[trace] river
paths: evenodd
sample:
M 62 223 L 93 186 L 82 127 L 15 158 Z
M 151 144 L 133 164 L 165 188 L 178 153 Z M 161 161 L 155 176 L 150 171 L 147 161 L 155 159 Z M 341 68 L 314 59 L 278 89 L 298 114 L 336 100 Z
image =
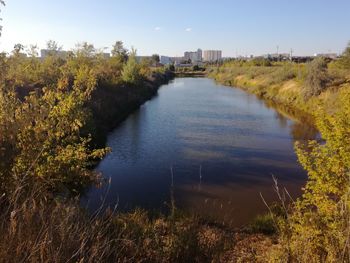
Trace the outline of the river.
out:
M 281 188 L 285 187 L 293 198 L 298 197 L 306 180 L 306 174 L 298 163 L 293 147 L 295 141 L 313 138 L 317 133 L 313 126 L 293 115 L 270 106 L 258 98 L 239 89 L 222 86 L 207 78 L 178 78 L 160 88 L 156 97 L 146 103 L 137 111 L 131 115 L 110 134 L 107 143 L 113 151 L 102 160 L 96 169 L 106 178 L 110 178 L 110 184 L 100 189 L 92 188 L 87 196 L 90 207 L 98 207 L 103 199 L 105 205 L 117 206 L 119 211 L 129 211 L 139 206 L 150 211 L 167 211 L 173 198 L 176 207 L 189 212 L 198 214 L 211 220 L 235 226 L 239 226 L 252 220 L 256 215 L 267 211 L 260 195 L 269 203 L 278 200 L 273 188 L 272 176 L 276 177 Z

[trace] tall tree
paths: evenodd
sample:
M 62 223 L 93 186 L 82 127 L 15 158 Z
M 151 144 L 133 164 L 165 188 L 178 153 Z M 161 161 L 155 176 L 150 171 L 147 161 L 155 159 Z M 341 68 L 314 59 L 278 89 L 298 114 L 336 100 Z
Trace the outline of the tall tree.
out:
M 123 61 L 126 61 L 127 59 L 128 52 L 124 45 L 122 41 L 116 41 L 114 45 L 112 47 L 111 53 L 113 57 L 118 57 L 122 58 Z
M 122 78 L 124 82 L 131 84 L 137 84 L 140 79 L 140 66 L 137 61 L 136 58 L 136 50 L 134 49 L 133 48 L 127 62 L 124 67 L 122 73 Z
M 52 51 L 57 52 L 62 50 L 62 46 L 59 46 L 57 42 L 53 40 L 49 40 L 49 42 L 48 40 L 46 46 L 49 51 Z
M 157 54 L 153 54 L 152 57 L 152 61 L 155 63 L 159 63 L 160 61 L 160 56 Z
M 13 55 L 18 56 L 24 49 L 25 48 L 24 45 L 23 45 L 19 43 L 15 44 L 14 47 L 13 52 L 12 50 Z
M 27 54 L 31 57 L 37 57 L 39 53 L 38 52 L 38 46 L 36 45 L 30 45 L 28 49 L 27 50 Z
M 76 45 L 77 49 L 76 48 L 76 53 L 78 56 L 89 57 L 93 57 L 95 55 L 96 51 L 94 45 L 87 42 L 83 42 Z

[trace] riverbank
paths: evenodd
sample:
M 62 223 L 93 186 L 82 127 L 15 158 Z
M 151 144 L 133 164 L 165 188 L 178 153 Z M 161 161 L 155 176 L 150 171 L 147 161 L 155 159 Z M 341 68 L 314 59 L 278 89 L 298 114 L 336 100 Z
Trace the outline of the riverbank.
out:
M 283 63 L 276 63 L 269 66 L 252 66 L 248 64 L 239 64 L 233 63 L 229 64 L 225 64 L 218 68 L 212 68 L 208 70 L 208 76 L 214 79 L 219 83 L 229 86 L 240 88 L 261 98 L 289 108 L 298 110 L 313 116 L 318 110 L 318 106 L 330 112 L 336 111 L 339 91 L 350 88 L 350 77 L 347 71 L 340 70 L 331 65 L 328 70 L 330 78 L 326 89 L 320 95 L 305 99 L 302 94 L 305 86 L 306 68 L 306 64 L 294 64 L 285 62 Z
M 350 258 L 348 241 L 350 232 L 348 223 L 350 211 L 349 193 L 350 137 L 350 46 L 348 46 L 342 57 L 334 61 L 318 58 L 307 64 L 296 64 L 288 62 L 272 62 L 262 59 L 254 59 L 250 61 L 231 61 L 218 68 L 209 69 L 209 75 L 221 84 L 240 88 L 259 97 L 278 104 L 303 111 L 313 116 L 323 141 L 311 140 L 305 144 L 299 142 L 295 144 L 295 149 L 299 162 L 308 174 L 308 179 L 301 198 L 294 200 L 290 206 L 285 206 L 285 195 L 289 195 L 287 190 L 276 187 L 283 209 L 279 210 L 280 216 L 276 216 L 272 213 L 278 234 L 278 244 L 268 252 L 269 262 L 348 262 Z
M 2 210 L 0 216 L 1 221 L 0 230 L 1 235 L 0 244 L 0 262 L 19 262 L 23 260 L 27 262 L 65 262 L 69 261 L 76 262 L 199 262 L 264 262 L 267 252 L 275 242 L 276 236 L 268 236 L 248 231 L 228 229 L 224 226 L 211 224 L 192 215 L 184 215 L 175 210 L 172 215 L 151 217 L 147 212 L 139 210 L 128 213 L 119 213 L 114 210 L 98 211 L 90 217 L 75 200 L 52 200 L 30 196 L 38 194 L 34 190 L 30 193 L 26 193 L 27 200 L 12 199 L 12 206 L 6 209 L 6 205 L 1 198 L 0 206 Z M 10 198 L 20 197 L 24 194 L 21 189 L 17 189 L 16 193 L 10 194 Z
M 176 72 L 176 77 L 204 77 L 206 76 L 206 72 L 204 71 L 183 71 L 181 72 Z
M 303 208 L 296 213 L 291 209 L 273 211 L 273 216 L 259 217 L 250 229 L 234 229 L 189 215 L 181 215 L 175 208 L 170 216 L 154 216 L 138 209 L 132 213 L 116 213 L 117 207 L 105 210 L 99 209 L 92 215 L 81 208 L 76 197 L 81 187 L 93 182 L 100 183 L 98 175 L 91 170 L 91 161 L 105 156 L 106 150 L 88 147 L 92 139 L 103 137 L 126 116 L 154 94 L 162 81 L 145 80 L 151 69 L 146 65 L 141 69 L 132 56 L 127 62 L 118 57 L 101 61 L 99 56 L 76 56 L 65 61 L 50 57 L 45 61 L 13 55 L 9 58 L 3 57 L 6 71 L 1 74 L 0 105 L 0 156 L 3 160 L 0 164 L 1 187 L 0 212 L 0 258 L 6 262 L 26 261 L 30 262 L 45 261 L 51 262 L 82 261 L 100 262 L 123 261 L 175 262 L 227 262 L 267 260 L 271 244 L 281 248 L 274 256 L 275 260 L 286 259 L 315 258 L 314 263 L 330 256 L 338 263 L 341 258 L 349 259 L 348 250 L 348 196 L 343 195 L 348 188 L 349 152 L 350 139 L 349 134 L 349 95 L 342 97 L 339 91 L 347 89 L 347 80 L 329 85 L 328 89 L 305 103 L 308 112 L 316 111 L 318 102 L 329 111 L 337 111 L 339 105 L 344 105 L 343 110 L 333 118 L 327 117 L 320 126 L 327 143 L 322 145 L 312 144 L 314 152 L 298 150 L 299 159 L 314 179 L 308 186 L 309 193 Z M 300 79 L 294 75 L 284 75 L 283 80 L 273 83 L 276 67 L 259 68 L 254 67 L 236 75 L 231 72 L 215 72 L 228 78 L 233 85 L 243 78 L 242 86 L 256 83 L 251 92 L 279 103 L 286 102 L 290 93 L 291 105 L 297 105 L 303 85 L 294 89 Z M 30 92 L 23 92 L 28 96 L 18 98 L 16 90 L 34 87 Z M 271 231 L 271 227 L 278 232 L 278 236 L 257 234 Z M 222 211 L 223 204 L 213 203 Z M 210 108 L 206 103 L 201 110 Z M 118 105 L 119 111 L 111 110 Z M 143 175 L 144 171 L 139 169 L 139 174 Z M 291 87 L 286 84 L 293 80 Z M 197 96 L 198 92 L 191 93 Z
M 95 89 L 87 106 L 92 111 L 93 117 L 93 123 L 89 131 L 93 136 L 93 141 L 96 147 L 104 147 L 105 145 L 108 133 L 116 127 L 132 113 L 148 100 L 155 96 L 160 86 L 167 83 L 175 77 L 175 74 L 171 71 L 166 70 L 163 72 L 154 72 L 151 77 L 144 79 L 139 83 L 132 85 L 101 85 L 96 89 Z

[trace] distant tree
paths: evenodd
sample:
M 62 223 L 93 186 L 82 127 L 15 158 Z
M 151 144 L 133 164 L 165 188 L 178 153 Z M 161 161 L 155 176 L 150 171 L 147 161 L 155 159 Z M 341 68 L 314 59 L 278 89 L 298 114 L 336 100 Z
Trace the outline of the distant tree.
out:
M 31 57 L 37 57 L 39 53 L 38 52 L 38 46 L 36 45 L 30 45 L 28 49 L 27 50 L 27 54 Z
M 112 47 L 111 53 L 113 57 L 119 57 L 124 61 L 126 61 L 128 56 L 128 52 L 126 48 L 125 49 L 122 41 L 116 41 L 114 45 Z
M 155 63 L 159 63 L 160 61 L 160 56 L 157 54 L 153 54 L 152 57 L 152 61 Z
M 308 63 L 307 68 L 307 75 L 305 80 L 305 84 L 303 90 L 303 95 L 305 99 L 307 99 L 313 96 L 317 96 L 318 95 L 323 91 L 325 90 L 328 79 L 327 68 L 327 63 L 325 59 L 321 57 L 319 57 Z
M 5 6 L 5 2 L 2 0 L 0 0 L 0 8 L 2 5 Z M 2 29 L 3 27 L 0 25 L 0 35 L 1 37 Z M 0 21 L 2 21 L 2 18 L 0 18 Z M 0 11 L 1 13 L 1 8 Z
M 194 65 L 192 68 L 193 71 L 199 71 L 200 69 L 201 68 L 197 65 Z
M 52 51 L 57 52 L 62 50 L 62 46 L 59 46 L 57 42 L 53 40 L 49 40 L 49 42 L 48 40 L 46 46 L 49 51 Z
M 139 82 L 141 76 L 140 71 L 140 66 L 137 62 L 136 57 L 136 50 L 134 49 L 133 48 L 127 62 L 124 67 L 122 73 L 122 78 L 124 82 L 131 84 L 135 84 Z
M 93 57 L 95 54 L 96 50 L 93 44 L 91 44 L 87 42 L 81 42 L 83 43 L 78 43 L 76 46 L 76 55 L 86 57 Z
M 175 66 L 173 64 L 169 64 L 167 67 L 167 70 L 174 72 L 175 72 Z
M 13 55 L 18 56 L 24 49 L 25 48 L 24 45 L 23 45 L 19 43 L 15 44 L 14 47 L 13 52 L 12 50 Z

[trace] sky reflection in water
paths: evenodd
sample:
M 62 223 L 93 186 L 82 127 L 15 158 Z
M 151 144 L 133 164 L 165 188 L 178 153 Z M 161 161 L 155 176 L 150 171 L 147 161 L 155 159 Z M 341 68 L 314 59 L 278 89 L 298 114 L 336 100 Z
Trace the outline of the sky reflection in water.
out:
M 178 78 L 161 88 L 156 97 L 144 105 L 109 135 L 108 144 L 113 150 L 99 165 L 96 170 L 101 172 L 107 178 L 111 177 L 110 189 L 106 197 L 106 205 L 115 205 L 117 201 L 120 210 L 125 211 L 139 206 L 152 210 L 164 210 L 169 202 L 171 181 L 170 167 L 174 168 L 175 202 L 178 207 L 221 221 L 237 226 L 251 219 L 257 214 L 266 211 L 260 197 L 260 191 L 269 202 L 276 199 L 272 186 L 272 175 L 276 176 L 282 186 L 286 187 L 294 197 L 300 195 L 300 188 L 305 184 L 306 174 L 297 163 L 293 147 L 294 141 L 314 138 L 318 132 L 309 124 L 295 120 L 302 117 L 281 109 L 277 110 L 259 99 L 240 90 L 215 84 L 213 80 L 202 78 Z M 93 208 L 99 206 L 101 198 L 107 190 L 105 189 L 92 189 L 88 194 L 89 206 Z M 200 166 L 202 177 L 201 181 L 199 174 Z

